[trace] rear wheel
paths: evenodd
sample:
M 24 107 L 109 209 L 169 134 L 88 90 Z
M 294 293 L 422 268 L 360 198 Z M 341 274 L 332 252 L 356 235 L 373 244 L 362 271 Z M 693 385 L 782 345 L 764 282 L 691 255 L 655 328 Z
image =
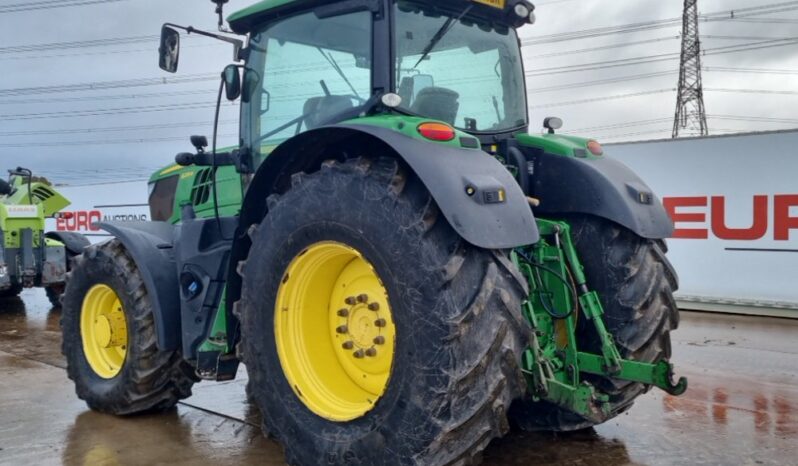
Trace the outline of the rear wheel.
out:
M 265 432 L 284 444 L 288 464 L 472 464 L 491 439 L 505 433 L 509 426 L 505 415 L 510 403 L 524 392 L 525 384 L 518 364 L 522 347 L 520 301 L 524 290 L 502 253 L 474 248 L 463 241 L 441 216 L 423 185 L 391 159 L 360 160 L 343 163 L 327 162 L 318 173 L 294 175 L 293 187 L 281 197 L 271 197 L 269 214 L 251 234 L 253 243 L 247 262 L 242 265 L 243 295 L 235 310 L 242 322 L 242 355 L 250 377 L 249 393 L 262 412 Z
M 665 256 L 666 249 L 664 241 L 648 240 L 610 221 L 586 215 L 573 215 L 561 219 L 570 223 L 573 240 L 584 267 L 588 287 L 598 293 L 604 310 L 604 321 L 623 358 L 652 363 L 671 357 L 670 331 L 678 327 L 679 313 L 672 293 L 678 288 L 677 275 Z M 526 430 L 574 430 L 589 427 L 595 423 L 546 402 L 536 403 L 527 398 L 514 403 L 510 413 L 515 425 Z M 586 374 L 585 379 L 610 397 L 611 413 L 608 419 L 614 417 L 630 408 L 637 397 L 650 389 L 647 385 Z M 594 329 L 586 319 L 579 319 L 576 339 L 580 348 L 601 355 L 601 344 Z
M 178 351 L 162 351 L 157 348 L 153 314 L 149 297 L 136 265 L 117 240 L 86 248 L 84 254 L 75 258 L 63 298 L 62 324 L 63 344 L 62 351 L 66 357 L 68 377 L 75 382 L 77 395 L 93 409 L 114 414 L 130 414 L 143 411 L 169 409 L 178 401 L 191 395 L 191 387 L 196 380 L 189 365 L 184 362 Z

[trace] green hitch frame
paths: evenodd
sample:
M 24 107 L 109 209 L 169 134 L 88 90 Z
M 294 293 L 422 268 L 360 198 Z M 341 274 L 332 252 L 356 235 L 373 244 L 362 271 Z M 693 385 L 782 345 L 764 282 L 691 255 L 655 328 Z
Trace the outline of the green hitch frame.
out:
M 529 345 L 522 358 L 522 370 L 526 376 L 533 399 L 544 400 L 565 408 L 595 422 L 602 422 L 610 416 L 611 407 L 607 396 L 596 391 L 590 383 L 582 380 L 581 374 L 592 374 L 656 386 L 676 397 L 687 390 L 687 380 L 683 377 L 673 384 L 673 367 L 667 360 L 652 364 L 623 359 L 604 323 L 602 306 L 598 294 L 590 290 L 567 223 L 538 219 L 537 223 L 542 240 L 533 245 L 514 249 L 511 254 L 511 260 L 527 279 L 531 293 L 523 305 L 522 312 L 532 329 Z M 578 319 L 580 315 L 590 323 L 601 343 L 601 355 L 579 351 L 576 333 Z M 568 312 L 556 312 L 557 307 L 568 309 Z

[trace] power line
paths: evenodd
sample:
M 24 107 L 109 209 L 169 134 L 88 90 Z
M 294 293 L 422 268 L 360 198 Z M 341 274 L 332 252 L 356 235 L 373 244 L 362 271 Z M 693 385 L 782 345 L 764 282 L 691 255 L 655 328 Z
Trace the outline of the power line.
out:
M 0 115 L 0 121 L 16 121 L 37 119 L 58 118 L 66 118 L 110 115 L 157 112 L 179 110 L 189 110 L 215 107 L 216 103 L 188 103 L 186 104 L 170 104 L 143 106 L 115 108 L 99 109 L 80 111 L 47 112 L 41 113 L 18 114 Z
M 174 97 L 198 95 L 213 95 L 214 89 L 207 90 L 203 89 L 201 90 L 194 90 L 167 92 L 117 95 L 110 95 L 92 96 L 90 101 L 117 100 L 138 99 L 151 98 Z M 9 100 L 0 100 L 0 105 L 40 104 L 41 103 L 45 104 L 61 102 L 87 102 L 85 95 L 80 97 L 46 98 L 39 99 Z
M 0 148 L 29 147 L 33 145 L 37 147 L 50 147 L 73 146 L 102 145 L 135 144 L 163 142 L 184 141 L 188 139 L 184 136 L 177 137 L 171 136 L 169 137 L 155 137 L 157 138 L 147 137 L 126 139 L 110 140 L 98 140 L 76 141 L 43 142 L 29 143 L 8 143 L 0 144 Z M 218 134 L 218 138 L 231 137 L 238 137 L 237 133 Z
M 669 92 L 675 92 L 677 89 L 671 88 L 669 89 L 660 89 L 633 93 L 612 95 L 592 98 L 575 100 L 549 103 L 529 106 L 530 109 L 537 109 L 573 105 L 603 101 L 629 98 L 655 94 Z
M 4 54 L 28 52 L 39 52 L 43 50 L 58 50 L 74 48 L 104 47 L 109 46 L 135 44 L 158 41 L 159 36 L 155 35 L 148 35 L 144 36 L 120 37 L 76 41 L 45 43 L 0 47 L 0 54 Z
M 14 88 L 0 89 L 0 96 L 11 96 L 44 94 L 81 91 L 91 91 L 122 88 L 145 86 L 198 82 L 214 80 L 219 80 L 219 75 L 216 73 L 208 73 L 206 74 L 187 75 L 170 77 L 142 78 L 123 80 L 94 82 L 47 86 L 42 86 L 22 88 Z
M 668 70 L 670 71 L 665 71 L 642 74 L 635 75 L 621 76 L 615 78 L 611 78 L 559 85 L 528 89 L 529 93 L 537 93 L 585 87 L 589 87 L 607 84 L 612 84 L 616 83 L 647 79 L 664 76 L 671 76 L 679 70 Z
M 12 131 L 0 132 L 0 137 L 26 136 L 86 134 L 133 131 L 171 129 L 177 128 L 211 126 L 211 121 L 203 121 L 201 122 L 167 123 L 148 125 L 134 125 L 110 127 L 100 127 L 65 129 L 39 130 Z M 236 119 L 234 120 L 220 120 L 219 126 L 237 124 L 240 122 Z
M 522 45 L 532 45 L 592 38 L 610 35 L 639 32 L 676 26 L 683 21 L 680 17 L 640 22 L 621 25 L 600 27 L 538 36 L 522 40 Z M 745 8 L 735 9 L 735 20 L 746 21 L 751 16 L 798 9 L 798 1 L 790 1 Z M 732 10 L 725 10 L 701 15 L 703 21 L 717 21 L 726 20 L 725 16 L 730 15 Z
M 798 74 L 798 70 L 782 69 L 774 69 L 752 68 L 744 68 L 722 67 L 705 67 L 704 70 L 710 72 L 721 72 L 744 73 L 769 74 L 784 74 L 789 75 L 794 74 Z
M 658 62 L 675 60 L 680 58 L 680 52 L 669 53 L 595 62 L 545 68 L 529 71 L 525 75 L 529 77 L 533 77 L 564 73 L 589 71 L 619 67 L 646 64 Z M 798 44 L 798 38 L 792 38 L 788 39 L 780 39 L 732 45 L 704 50 L 702 56 L 732 53 Z
M 44 10 L 58 8 L 93 5 L 99 4 L 114 3 L 127 0 L 53 0 L 49 1 L 35 2 L 20 3 L 0 6 L 0 14 L 5 13 L 13 13 L 37 10 Z
M 681 36 L 676 35 L 674 36 L 670 36 L 638 41 L 634 41 L 597 47 L 586 48 L 559 52 L 554 52 L 545 54 L 533 55 L 526 58 L 539 58 L 558 57 L 562 56 L 596 51 L 627 47 L 631 46 L 654 43 L 679 39 Z
M 798 95 L 798 91 L 781 90 L 761 89 L 741 89 L 719 88 L 706 88 L 707 91 L 717 92 L 736 93 L 766 94 L 781 95 Z

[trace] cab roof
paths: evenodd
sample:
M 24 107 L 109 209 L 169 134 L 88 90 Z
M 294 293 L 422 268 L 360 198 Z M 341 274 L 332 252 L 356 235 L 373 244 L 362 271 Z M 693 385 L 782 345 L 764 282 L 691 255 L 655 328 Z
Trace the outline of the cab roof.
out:
M 263 0 L 228 16 L 228 22 L 233 30 L 238 33 L 246 33 L 251 31 L 257 24 L 270 21 L 292 13 L 298 10 L 310 7 L 343 2 L 345 0 Z M 501 19 L 516 3 L 526 3 L 531 6 L 527 0 L 509 0 L 497 2 L 499 6 L 485 6 L 493 4 L 495 0 L 414 0 L 423 3 L 427 3 L 431 5 L 442 4 L 452 5 L 470 3 L 474 4 L 476 10 L 494 19 Z

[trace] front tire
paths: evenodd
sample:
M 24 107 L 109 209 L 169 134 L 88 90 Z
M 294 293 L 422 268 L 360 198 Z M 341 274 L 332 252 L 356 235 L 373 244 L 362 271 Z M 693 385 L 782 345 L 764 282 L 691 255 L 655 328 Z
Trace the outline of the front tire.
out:
M 118 240 L 88 247 L 82 255 L 75 258 L 63 298 L 62 320 L 63 352 L 66 358 L 68 375 L 75 383 L 77 396 L 85 401 L 94 410 L 117 415 L 124 415 L 147 411 L 170 409 L 179 401 L 191 395 L 191 388 L 196 379 L 190 367 L 177 351 L 162 351 L 158 349 L 152 307 L 150 299 L 137 267 Z
M 491 439 L 502 435 L 510 428 L 505 414 L 511 402 L 525 391 L 525 383 L 518 364 L 524 346 L 520 305 L 524 289 L 503 253 L 478 249 L 464 242 L 443 218 L 420 180 L 406 173 L 393 159 L 326 162 L 318 173 L 294 175 L 292 188 L 282 196 L 269 198 L 269 214 L 251 234 L 253 244 L 247 261 L 241 267 L 243 281 L 242 298 L 234 308 L 242 323 L 242 355 L 250 377 L 249 392 L 263 414 L 264 431 L 283 443 L 288 464 L 472 464 Z M 391 354 L 386 380 L 363 405 L 362 391 L 337 392 L 334 383 L 353 377 L 333 367 L 348 365 L 362 344 L 359 336 L 372 336 L 368 327 L 338 329 L 342 322 L 352 324 L 334 310 L 348 306 L 349 302 L 333 300 L 337 289 L 296 264 L 317 262 L 331 282 L 340 283 L 342 266 L 325 265 L 320 248 L 335 244 L 345 261 L 368 263 L 386 292 L 375 309 L 395 332 L 375 350 Z M 291 313 L 329 330 L 313 338 L 300 332 L 286 340 L 282 321 Z M 285 355 L 288 344 L 311 366 L 322 360 L 321 369 L 294 376 L 298 363 Z M 363 316 L 374 299 L 370 293 L 367 298 L 351 300 L 346 316 Z M 288 287 L 316 303 L 312 306 L 296 306 L 299 301 L 283 300 Z M 346 291 L 353 298 L 360 296 L 358 279 L 351 281 Z M 356 410 L 336 409 L 336 402 L 348 408 L 357 401 Z M 382 315 L 386 305 L 391 313 Z M 354 400 L 344 400 L 349 392 Z
M 646 239 L 625 228 L 607 220 L 587 215 L 573 215 L 561 218 L 571 226 L 571 234 L 587 279 L 587 286 L 598 293 L 604 312 L 604 322 L 609 333 L 613 336 L 621 357 L 642 362 L 655 363 L 671 357 L 670 331 L 678 328 L 679 312 L 673 294 L 679 285 L 675 271 L 665 256 L 666 250 L 664 241 Z M 514 424 L 524 430 L 541 430 L 570 431 L 590 427 L 596 423 L 571 412 L 545 402 L 536 403 L 527 398 L 514 403 L 510 413 Z M 648 385 L 588 374 L 583 379 L 594 385 L 599 392 L 610 395 L 611 412 L 606 421 L 629 409 L 636 398 L 650 389 Z M 587 319 L 580 318 L 577 327 L 577 343 L 580 349 L 601 355 L 601 343 L 595 330 Z

